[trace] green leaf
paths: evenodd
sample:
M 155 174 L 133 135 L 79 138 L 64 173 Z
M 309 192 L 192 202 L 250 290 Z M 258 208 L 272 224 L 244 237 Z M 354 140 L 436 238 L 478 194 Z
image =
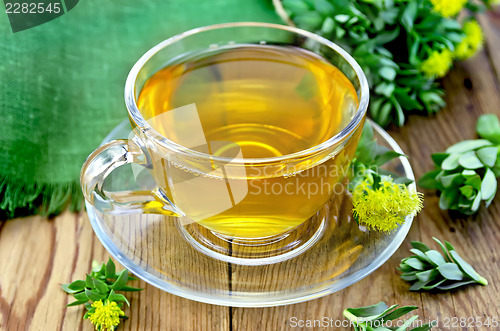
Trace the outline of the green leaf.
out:
M 108 300 L 118 302 L 124 302 L 129 306 L 130 306 L 129 302 L 126 298 L 126 297 L 121 294 L 117 294 L 113 291 L 115 290 L 111 290 L 111 291 L 108 297 Z
M 63 290 L 64 291 L 69 294 L 72 294 L 80 292 L 80 290 L 72 290 L 68 288 L 69 284 L 62 284 L 60 285 Z
M 406 6 L 401 16 L 401 23 L 408 32 L 412 31 L 413 29 L 413 24 L 415 20 L 417 13 L 418 7 L 418 3 L 413 1 L 410 1 Z
M 403 331 L 407 330 L 408 327 L 413 324 L 418 317 L 419 316 L 415 315 L 404 321 L 403 325 L 395 329 L 395 331 Z
M 476 154 L 480 161 L 484 164 L 490 167 L 494 166 L 496 161 L 498 152 L 498 148 L 496 147 L 485 147 L 476 151 Z
M 294 20 L 297 25 L 307 30 L 315 31 L 316 30 L 321 27 L 322 21 L 323 21 L 321 16 L 318 12 L 312 11 L 309 11 L 305 12 L 301 12 L 295 16 Z
M 448 251 L 449 252 L 453 250 L 455 250 L 455 249 L 451 243 L 447 241 L 445 241 L 445 245 Z
M 378 166 L 380 166 L 396 158 L 401 156 L 405 156 L 406 155 L 390 150 L 381 155 L 377 156 L 374 161 L 374 164 Z
M 444 170 L 452 170 L 456 169 L 459 165 L 458 161 L 461 156 L 461 154 L 456 153 L 452 153 L 442 162 L 441 167 Z
M 408 314 L 408 313 L 417 309 L 419 308 L 415 306 L 403 306 L 405 307 L 400 307 L 393 311 L 383 316 L 382 318 L 384 321 L 393 320 L 394 320 L 404 315 Z
M 392 94 L 395 88 L 395 85 L 392 83 L 388 83 L 384 82 L 382 83 L 377 85 L 377 86 L 374 91 L 375 91 L 375 93 L 386 96 L 387 98 L 391 97 Z
M 396 29 L 389 30 L 384 32 L 378 33 L 374 39 L 372 39 L 374 43 L 378 44 L 379 45 L 383 45 L 392 41 L 398 37 L 400 31 L 399 27 L 394 28 Z M 397 64 L 391 60 L 386 57 L 385 56 L 381 62 L 385 64 L 387 66 L 389 63 L 389 67 L 394 69 L 398 68 Z M 389 58 L 392 58 L 392 54 L 390 54 Z M 388 79 L 391 80 L 393 79 Z
M 422 262 L 427 263 L 431 263 L 431 262 L 425 254 L 425 253 L 417 249 L 410 249 L 410 253 L 411 252 L 416 255 L 417 259 L 418 257 Z
M 89 300 L 90 300 L 94 302 L 99 300 L 103 300 L 107 297 L 106 296 L 105 294 L 101 294 L 87 289 L 85 289 L 85 293 Z
M 439 206 L 442 210 L 446 210 L 449 209 L 455 205 L 458 197 L 458 192 L 453 188 L 449 188 L 445 190 L 441 193 L 441 194 L 439 202 Z
M 112 289 L 116 290 L 120 290 L 126 285 L 128 278 L 128 271 L 125 269 L 124 269 L 118 274 L 118 278 L 112 285 L 108 286 Z
M 475 281 L 477 282 L 481 282 L 484 278 L 479 275 L 474 269 L 471 265 L 461 258 L 455 250 L 449 251 L 452 258 L 461 270 L 464 273 Z
M 475 140 L 465 140 L 453 145 L 446 150 L 446 153 L 462 153 L 478 149 L 479 148 L 487 146 L 491 146 L 492 144 L 490 141 L 482 139 L 477 139 Z
M 441 97 L 440 93 L 436 92 L 421 92 L 420 94 L 420 98 L 423 103 L 428 110 L 431 109 L 435 108 L 439 109 L 445 106 L 446 104 L 442 97 Z
M 76 280 L 68 285 L 68 289 L 76 291 L 82 291 L 85 289 L 86 283 L 85 281 L 81 280 Z
M 419 281 L 428 283 L 429 282 L 435 279 L 439 274 L 439 272 L 435 269 L 430 269 L 432 270 L 421 271 L 423 272 L 416 273 L 416 277 L 417 277 Z
M 469 280 L 471 281 L 454 282 L 446 285 L 440 285 L 436 287 L 437 289 L 442 290 L 449 290 L 454 289 L 459 287 L 468 285 L 477 283 L 473 280 Z
M 409 259 L 405 261 L 405 265 L 406 264 L 410 266 L 415 269 L 420 270 L 424 270 L 425 266 L 422 261 L 415 257 L 416 258 L 409 258 Z
M 401 274 L 401 278 L 406 281 L 412 281 L 417 280 L 417 277 L 415 272 L 410 272 L 412 273 L 405 273 Z
M 384 127 L 388 125 L 390 123 L 391 119 L 390 115 L 392 110 L 392 105 L 390 102 L 386 102 L 381 108 L 379 113 L 377 117 L 376 117 L 378 124 Z
M 109 290 L 107 285 L 102 281 L 97 279 L 95 279 L 93 280 L 94 286 L 94 288 L 100 293 L 107 294 Z
M 339 22 L 340 23 L 346 23 L 351 17 L 348 15 L 343 14 L 339 14 L 335 16 L 334 17 L 335 21 Z
M 91 288 L 91 290 L 94 286 L 93 279 L 89 274 L 86 274 L 86 286 L 87 288 Z
M 388 306 L 383 302 L 379 302 L 379 303 L 369 306 L 357 308 L 347 308 L 346 310 L 350 312 L 352 314 L 358 317 L 369 317 L 381 314 L 382 313 L 388 309 Z
M 380 76 L 389 81 L 393 81 L 395 79 L 396 75 L 397 74 L 395 69 L 394 68 L 385 66 L 385 67 L 380 68 L 378 72 Z
M 81 292 L 73 295 L 76 300 L 81 302 L 85 302 L 89 300 L 85 292 Z
M 335 27 L 335 23 L 333 19 L 331 17 L 327 17 L 323 22 L 322 26 L 321 27 L 321 32 L 324 34 L 331 34 Z M 338 27 L 336 28 L 342 31 L 344 31 L 339 27 Z
M 458 163 L 463 167 L 467 169 L 478 169 L 484 167 L 484 165 L 479 159 L 473 151 L 470 151 L 460 156 Z
M 436 176 L 442 171 L 439 169 L 437 169 L 426 173 L 419 179 L 418 184 L 421 187 L 427 189 L 438 189 L 440 186 L 439 182 L 436 180 Z
M 447 263 L 447 262 L 440 253 L 434 250 L 430 250 L 425 253 L 425 254 L 434 266 L 439 266 L 444 264 Z
M 317 12 L 318 12 L 323 15 L 327 16 L 331 15 L 335 12 L 335 8 L 334 7 L 331 3 L 326 0 L 314 0 L 314 6 Z
M 441 167 L 442 163 L 450 154 L 448 153 L 435 153 L 431 155 L 431 157 L 433 161 L 437 167 Z
M 446 279 L 443 279 L 439 281 L 431 284 L 429 285 L 424 286 L 420 289 L 423 290 L 428 291 L 433 289 L 437 287 L 447 281 Z
M 135 292 L 144 290 L 145 289 L 133 287 L 125 285 L 126 286 L 123 286 L 120 290 L 122 291 Z M 130 280 L 130 277 L 129 278 Z
M 363 127 L 363 128 L 360 139 L 359 145 L 365 145 L 373 140 L 374 140 L 374 133 L 372 125 L 371 126 L 370 122 L 366 121 Z
M 467 198 L 470 199 L 474 197 L 475 192 L 473 187 L 469 185 L 467 185 L 459 188 L 460 192 Z
M 486 208 L 489 207 L 492 202 L 494 198 L 494 195 L 493 197 L 489 198 L 491 199 L 485 200 L 485 206 Z
M 469 177 L 464 183 L 464 185 L 468 185 L 472 186 L 475 190 L 481 190 L 482 181 L 480 176 L 479 175 L 475 173 L 475 175 L 473 176 L 469 176 Z
M 493 114 L 486 114 L 479 117 L 476 124 L 476 128 L 477 132 L 480 137 L 488 140 L 498 145 L 500 144 L 500 124 L 499 120 L 497 116 Z
M 441 177 L 441 182 L 444 188 L 447 188 L 453 185 L 453 186 L 457 186 L 463 183 L 465 180 L 462 175 L 461 173 L 455 173 L 455 174 L 444 176 Z
M 453 263 L 445 263 L 436 268 L 442 276 L 449 280 L 463 280 L 463 274 L 457 265 Z
M 303 1 L 299 0 L 283 0 L 283 4 L 284 8 L 293 12 L 293 13 L 305 11 L 309 10 L 309 6 Z
M 376 141 L 373 140 L 363 145 L 359 146 L 356 152 L 358 156 L 358 162 L 362 163 L 363 164 L 371 164 L 376 156 L 376 148 L 377 144 Z
M 481 192 L 482 200 L 488 200 L 495 196 L 497 189 L 497 181 L 493 171 L 488 168 L 482 181 L 481 186 Z
M 425 253 L 426 252 L 430 250 L 430 248 L 428 246 L 421 242 L 417 241 L 411 241 L 411 245 L 412 247 L 421 251 Z
M 116 268 L 114 263 L 112 259 L 110 257 L 106 265 L 106 269 L 105 274 L 106 278 L 115 278 L 116 276 Z
M 443 252 L 444 257 L 447 262 L 451 262 L 451 257 L 450 257 L 448 252 L 443 243 L 438 239 L 434 237 L 433 236 L 433 240 L 435 240 L 441 248 Z
M 75 301 L 71 303 L 66 305 L 66 307 L 68 307 L 80 305 L 84 304 L 88 301 L 82 301 L 84 302 L 79 301 Z
M 98 262 L 94 260 L 93 259 L 91 267 L 92 269 L 91 271 L 96 273 L 100 272 L 102 265 Z
M 418 281 L 414 283 L 409 289 L 411 291 L 417 291 L 421 289 L 428 283 L 426 282 Z
M 396 121 L 393 122 L 399 126 L 403 126 L 405 121 L 405 118 L 403 110 L 398 102 L 394 96 L 390 99 L 396 111 Z
M 468 179 L 472 177 L 477 176 L 477 173 L 473 170 L 464 169 L 462 172 L 462 176 L 466 179 Z
M 478 192 L 476 196 L 470 209 L 472 213 L 476 212 L 479 208 L 481 200 L 482 194 L 481 196 L 481 192 Z
M 406 186 L 414 182 L 415 181 L 406 177 L 397 177 L 394 179 L 394 183 L 397 184 L 402 184 Z
M 415 95 L 407 95 L 408 91 L 405 91 L 401 92 L 401 89 L 396 88 L 394 94 L 396 98 L 403 108 L 408 111 L 409 110 L 423 110 L 423 106 L 421 104 L 417 99 Z
M 415 271 L 411 266 L 404 264 L 404 261 L 408 259 L 402 260 L 402 263 L 399 265 L 398 270 L 399 270 L 405 273 L 415 272 Z

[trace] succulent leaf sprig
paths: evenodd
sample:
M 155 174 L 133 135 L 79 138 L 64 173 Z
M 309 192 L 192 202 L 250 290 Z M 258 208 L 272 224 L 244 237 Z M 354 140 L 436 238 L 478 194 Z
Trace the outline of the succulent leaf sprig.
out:
M 444 210 L 456 210 L 465 215 L 475 214 L 479 209 L 481 202 L 484 201 L 486 208 L 490 205 L 497 191 L 497 179 L 500 175 L 500 160 L 499 156 L 500 142 L 500 123 L 497 115 L 489 114 L 480 116 L 477 122 L 476 129 L 480 139 L 462 141 L 449 147 L 444 153 L 436 153 L 431 156 L 437 169 L 426 173 L 421 177 L 418 183 L 423 188 L 438 190 L 441 194 L 439 204 L 440 208 Z
M 404 223 L 407 216 L 416 214 L 422 207 L 422 195 L 410 189 L 407 185 L 414 181 L 380 168 L 384 164 L 403 155 L 378 144 L 374 136 L 373 129 L 369 122 L 366 122 L 351 166 L 352 174 L 348 188 L 352 195 L 353 215 L 358 224 L 362 224 L 372 229 L 385 232 L 389 232 L 397 228 L 400 224 Z
M 90 274 L 87 274 L 85 280 L 77 280 L 67 284 L 61 284 L 62 289 L 67 293 L 72 295 L 77 300 L 67 305 L 67 307 L 80 305 L 84 305 L 87 311 L 83 319 L 89 319 L 95 326 L 96 330 L 114 330 L 122 318 L 128 318 L 125 314 L 122 309 L 124 303 L 130 306 L 129 302 L 125 296 L 115 292 L 120 291 L 126 291 L 130 292 L 139 291 L 143 289 L 132 287 L 127 285 L 128 281 L 137 279 L 128 274 L 128 270 L 124 269 L 117 274 L 115 264 L 110 258 L 107 263 L 98 264 L 95 260 L 92 264 L 92 270 Z
M 403 259 L 398 269 L 402 272 L 401 277 L 404 280 L 412 283 L 410 291 L 434 290 L 432 289 L 445 291 L 471 284 L 476 284 L 487 285 L 488 283 L 486 279 L 478 274 L 471 265 L 464 261 L 449 242 L 445 241 L 444 244 L 438 239 L 433 237 L 442 249 L 443 254 L 431 249 L 423 243 L 416 241 L 410 242 L 413 248 L 410 250 L 414 255 Z
M 372 0 L 274 0 L 277 10 L 286 22 L 316 33 L 338 44 L 349 52 L 363 68 L 371 88 L 370 114 L 379 125 L 384 126 L 393 123 L 400 126 L 404 125 L 406 113 L 413 112 L 426 114 L 435 112 L 445 106 L 444 91 L 435 80 L 446 75 L 455 60 L 463 60 L 474 55 L 481 49 L 483 42 L 482 30 L 471 14 L 488 8 L 493 1 L 485 0 L 481 2 L 462 0 L 404 0 L 394 1 Z M 469 13 L 459 20 L 458 15 L 464 8 Z
M 389 307 L 383 302 L 379 302 L 378 304 L 364 307 L 354 308 L 348 308 L 343 311 L 343 315 L 352 323 L 355 331 L 397 330 L 400 331 L 425 331 L 430 330 L 437 323 L 433 322 L 411 329 L 410 328 L 420 316 L 416 315 L 404 320 L 404 322 L 396 328 L 394 328 L 395 323 L 391 322 L 419 308 L 415 306 L 406 306 L 400 307 L 396 304 Z

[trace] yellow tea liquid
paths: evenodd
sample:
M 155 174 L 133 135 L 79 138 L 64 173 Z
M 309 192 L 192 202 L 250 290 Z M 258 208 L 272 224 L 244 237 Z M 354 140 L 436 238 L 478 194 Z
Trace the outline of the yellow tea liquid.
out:
M 138 100 L 138 105 L 144 117 L 157 131 L 173 140 L 186 127 L 180 122 L 173 126 L 162 123 L 161 114 L 186 105 L 195 104 L 205 137 L 209 145 L 211 141 L 229 141 L 239 145 L 243 158 L 266 158 L 283 156 L 313 147 L 327 140 L 343 129 L 357 110 L 358 100 L 354 87 L 340 70 L 314 53 L 294 47 L 255 45 L 215 50 L 187 58 L 175 64 L 167 66 L 150 77 L 142 88 Z M 315 214 L 330 198 L 335 185 L 341 181 L 355 150 L 360 131 L 359 129 L 353 138 L 346 143 L 341 152 L 314 165 L 310 159 L 294 163 L 293 171 L 287 174 L 272 167 L 267 171 L 254 167 L 247 169 L 247 178 L 234 178 L 248 186 L 248 192 L 243 199 L 230 208 L 215 215 L 203 216 L 205 205 L 185 213 L 207 228 L 221 234 L 241 238 L 261 238 L 280 234 L 297 226 Z M 181 205 L 183 201 L 177 201 L 170 193 L 168 176 L 179 176 L 179 168 L 174 169 L 163 161 L 152 170 L 158 184 L 173 203 Z M 209 154 L 216 155 L 222 154 L 213 146 Z M 206 180 L 220 181 L 224 178 L 210 178 Z M 177 199 L 189 199 L 189 195 Z

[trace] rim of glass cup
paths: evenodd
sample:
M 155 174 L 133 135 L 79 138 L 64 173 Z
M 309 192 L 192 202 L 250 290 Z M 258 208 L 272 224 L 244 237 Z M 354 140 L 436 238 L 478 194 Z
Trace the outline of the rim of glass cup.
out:
M 250 163 L 255 164 L 264 164 L 280 162 L 286 160 L 309 156 L 319 153 L 340 142 L 351 134 L 358 126 L 366 113 L 369 100 L 369 89 L 367 80 L 365 75 L 358 63 L 346 51 L 336 44 L 316 34 L 294 27 L 278 24 L 258 22 L 234 22 L 228 23 L 216 24 L 192 29 L 169 38 L 158 44 L 145 53 L 135 64 L 132 68 L 126 80 L 125 87 L 125 103 L 129 113 L 135 123 L 149 139 L 157 141 L 165 147 L 176 152 L 186 153 L 192 156 L 233 164 L 246 164 Z M 254 27 L 267 28 L 288 31 L 314 40 L 330 48 L 341 56 L 351 66 L 360 82 L 359 97 L 359 104 L 355 114 L 348 124 L 339 132 L 332 137 L 322 143 L 301 151 L 276 157 L 256 158 L 233 158 L 210 155 L 187 148 L 172 141 L 163 136 L 154 129 L 142 116 L 136 102 L 135 93 L 135 84 L 138 76 L 141 70 L 148 61 L 157 53 L 163 49 L 185 38 L 198 33 L 218 29 L 232 28 L 235 27 Z

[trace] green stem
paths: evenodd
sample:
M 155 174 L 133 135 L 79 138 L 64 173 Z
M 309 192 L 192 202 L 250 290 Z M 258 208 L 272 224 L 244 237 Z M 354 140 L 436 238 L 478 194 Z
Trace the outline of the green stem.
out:
M 346 309 L 343 312 L 344 317 L 345 317 L 350 321 L 354 323 L 358 324 L 358 322 L 359 318 L 355 315 L 351 313 Z
M 480 284 L 485 286 L 488 285 L 488 281 L 483 277 L 480 277 L 479 281 L 477 282 Z

